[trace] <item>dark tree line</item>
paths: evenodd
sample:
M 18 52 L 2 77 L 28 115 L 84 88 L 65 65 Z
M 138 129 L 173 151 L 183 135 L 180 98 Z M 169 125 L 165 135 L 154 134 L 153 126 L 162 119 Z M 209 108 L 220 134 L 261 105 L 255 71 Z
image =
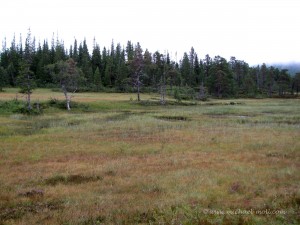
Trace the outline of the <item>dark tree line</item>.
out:
M 3 42 L 3 48 L 0 55 L 0 89 L 5 86 L 20 87 L 28 96 L 28 105 L 30 109 L 30 95 L 34 87 L 63 87 L 62 82 L 68 75 L 73 71 L 82 78 L 77 91 L 107 91 L 130 92 L 134 91 L 141 92 L 160 92 L 162 104 L 166 93 L 173 93 L 176 98 L 183 89 L 192 98 L 204 99 L 206 95 L 220 97 L 232 97 L 237 96 L 253 97 L 257 95 L 274 96 L 294 95 L 299 92 L 300 82 L 300 72 L 292 77 L 286 69 L 280 69 L 264 64 L 255 67 L 251 67 L 245 62 L 232 57 L 229 61 L 220 56 L 212 58 L 207 54 L 202 60 L 192 47 L 189 52 L 185 52 L 181 60 L 177 62 L 171 59 L 168 53 L 162 53 L 158 51 L 151 53 L 147 49 L 143 50 L 139 43 L 134 44 L 129 40 L 124 48 L 118 42 L 117 46 L 112 40 L 110 48 L 102 47 L 102 50 L 95 40 L 91 54 L 85 41 L 78 43 L 76 39 L 70 47 L 66 48 L 63 41 L 52 38 L 50 45 L 47 40 L 38 43 L 32 38 L 29 30 L 24 47 L 21 36 L 18 44 L 15 37 L 8 47 L 5 39 Z M 63 69 L 69 72 L 63 74 Z

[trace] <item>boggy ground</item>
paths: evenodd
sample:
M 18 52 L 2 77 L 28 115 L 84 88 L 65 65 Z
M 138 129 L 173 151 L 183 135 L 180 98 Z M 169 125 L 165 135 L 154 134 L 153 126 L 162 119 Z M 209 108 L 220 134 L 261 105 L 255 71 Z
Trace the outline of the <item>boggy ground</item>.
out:
M 157 101 L 158 95 L 142 95 L 143 104 L 136 103 L 134 94 L 119 94 L 83 93 L 76 94 L 73 100 L 86 106 L 75 108 L 69 113 L 62 109 L 46 107 L 42 115 L 31 116 L 14 113 L 2 113 L 0 119 L 0 224 L 299 224 L 300 186 L 300 103 L 299 99 L 262 99 L 212 100 L 195 104 L 169 104 L 162 106 L 152 103 Z M 36 90 L 34 100 L 44 102 L 51 97 L 60 98 L 59 93 L 54 93 L 47 90 Z M 0 94 L 0 100 L 7 101 L 15 97 L 14 89 L 9 89 Z

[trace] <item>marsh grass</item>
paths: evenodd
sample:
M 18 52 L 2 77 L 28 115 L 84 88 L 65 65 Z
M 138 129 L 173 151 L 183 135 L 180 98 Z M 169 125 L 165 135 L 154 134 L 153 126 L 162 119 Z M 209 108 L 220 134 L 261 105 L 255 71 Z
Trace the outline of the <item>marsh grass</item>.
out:
M 300 197 L 299 186 L 300 132 L 299 117 L 300 108 L 299 99 L 265 99 L 255 100 L 243 99 L 231 101 L 240 104 L 230 104 L 231 100 L 212 100 L 195 104 L 177 105 L 141 104 L 129 100 L 131 94 L 107 94 L 84 93 L 75 95 L 76 102 L 88 107 L 76 107 L 70 113 L 59 107 L 45 107 L 43 115 L 33 116 L 0 111 L 0 224 L 300 224 L 299 211 Z M 269 215 L 253 214 L 219 215 L 216 210 L 251 210 L 282 210 L 286 213 Z M 50 96 L 61 100 L 57 94 L 41 89 L 36 93 L 46 104 Z M 14 96 L 13 91 L 9 90 L 0 94 L 0 100 L 9 101 L 8 96 Z M 29 195 L 35 190 L 42 190 L 42 195 Z M 156 96 L 148 95 L 143 98 L 152 102 Z M 215 210 L 211 214 L 206 210 Z

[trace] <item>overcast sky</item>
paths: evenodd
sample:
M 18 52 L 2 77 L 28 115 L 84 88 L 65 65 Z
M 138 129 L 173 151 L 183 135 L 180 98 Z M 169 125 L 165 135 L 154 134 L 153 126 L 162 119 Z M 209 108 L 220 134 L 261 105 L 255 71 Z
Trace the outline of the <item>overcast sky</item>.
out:
M 144 50 L 148 48 L 151 52 L 158 50 L 162 52 L 168 50 L 175 60 L 175 52 L 178 52 L 177 60 L 181 58 L 184 51 L 188 52 L 193 45 L 200 58 L 204 58 L 205 54 L 210 54 L 211 56 L 220 55 L 228 59 L 232 56 L 250 63 L 300 61 L 300 0 L 294 0 L 5 0 L 1 3 L 0 22 L 0 37 L 2 41 L 6 37 L 9 45 L 15 32 L 17 41 L 21 32 L 24 40 L 29 26 L 33 35 L 39 40 L 48 39 L 50 43 L 53 32 L 58 34 L 60 39 L 64 39 L 66 48 L 74 42 L 74 36 L 79 42 L 85 38 L 90 46 L 92 46 L 94 36 L 101 47 L 105 46 L 109 47 L 113 38 L 116 45 L 119 41 L 124 47 L 128 41 L 139 42 Z

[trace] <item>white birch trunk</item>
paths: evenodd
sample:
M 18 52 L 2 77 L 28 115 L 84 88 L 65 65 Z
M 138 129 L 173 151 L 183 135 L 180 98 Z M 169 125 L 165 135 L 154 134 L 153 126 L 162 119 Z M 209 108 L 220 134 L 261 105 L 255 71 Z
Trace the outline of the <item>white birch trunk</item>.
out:
M 67 91 L 65 87 L 63 85 L 62 88 L 66 101 L 66 106 L 67 110 L 71 110 L 70 105 L 71 97 L 69 96 Z

